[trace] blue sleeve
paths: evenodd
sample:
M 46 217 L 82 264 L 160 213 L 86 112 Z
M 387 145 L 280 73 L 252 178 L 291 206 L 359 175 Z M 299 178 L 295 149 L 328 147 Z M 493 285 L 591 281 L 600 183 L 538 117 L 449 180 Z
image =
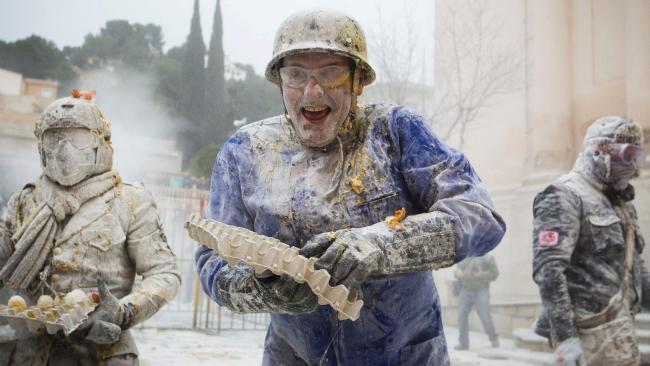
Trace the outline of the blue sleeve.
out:
M 414 201 L 421 204 L 423 210 L 433 214 L 445 214 L 450 216 L 454 224 L 457 237 L 455 247 L 455 262 L 460 261 L 468 256 L 481 256 L 493 249 L 500 241 L 505 233 L 505 224 L 502 218 L 494 209 L 490 198 L 483 184 L 467 159 L 461 152 L 446 145 L 426 126 L 422 118 L 401 107 L 393 111 L 391 122 L 391 136 L 398 147 L 399 161 L 399 168 L 410 194 Z
M 247 211 L 242 198 L 240 176 L 241 167 L 236 156 L 248 148 L 248 137 L 242 133 L 235 133 L 224 145 L 216 158 L 211 177 L 211 188 L 209 205 L 205 213 L 205 217 L 231 225 L 253 229 L 253 221 Z M 222 301 L 215 286 L 220 270 L 228 265 L 226 261 L 222 259 L 208 247 L 201 245 L 195 253 L 195 263 L 201 285 L 205 293 L 222 306 Z

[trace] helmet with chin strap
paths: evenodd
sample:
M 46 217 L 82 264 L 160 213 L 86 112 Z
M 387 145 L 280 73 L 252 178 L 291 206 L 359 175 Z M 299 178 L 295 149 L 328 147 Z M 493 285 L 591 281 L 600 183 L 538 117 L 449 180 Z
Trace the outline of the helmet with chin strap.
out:
M 279 70 L 285 57 L 301 53 L 316 52 L 335 54 L 347 57 L 353 61 L 354 65 L 352 72 L 352 88 L 351 115 L 356 110 L 357 96 L 361 93 L 362 87 L 371 84 L 375 79 L 376 75 L 374 70 L 368 61 L 366 36 L 359 23 L 350 16 L 330 10 L 318 9 L 313 9 L 292 14 L 281 24 L 276 34 L 273 49 L 273 56 L 266 68 L 265 75 L 268 80 L 281 87 Z
M 45 109 L 35 127 L 34 133 L 38 142 L 38 149 L 41 160 L 42 169 L 47 176 L 60 184 L 68 186 L 75 184 L 88 177 L 108 171 L 112 168 L 112 159 L 113 153 L 110 140 L 111 134 L 110 125 L 99 108 L 92 100 L 92 96 L 73 90 L 72 96 L 59 99 L 53 102 Z M 55 129 L 63 131 L 73 129 L 87 129 L 92 136 L 93 143 L 87 148 L 94 150 L 92 161 L 85 162 L 83 167 L 76 167 L 77 173 L 64 177 L 53 164 L 55 160 L 54 153 L 45 148 L 43 136 L 49 131 Z M 72 165 L 70 169 L 76 169 Z
M 313 9 L 300 12 L 290 16 L 281 24 L 276 34 L 273 49 L 273 57 L 267 65 L 265 73 L 267 79 L 275 84 L 280 85 L 279 67 L 283 58 L 290 55 L 308 52 L 320 52 L 338 54 L 354 60 L 356 70 L 363 74 L 362 85 L 367 85 L 375 81 L 375 71 L 368 62 L 366 37 L 362 29 L 356 20 L 349 16 L 334 11 L 319 9 Z

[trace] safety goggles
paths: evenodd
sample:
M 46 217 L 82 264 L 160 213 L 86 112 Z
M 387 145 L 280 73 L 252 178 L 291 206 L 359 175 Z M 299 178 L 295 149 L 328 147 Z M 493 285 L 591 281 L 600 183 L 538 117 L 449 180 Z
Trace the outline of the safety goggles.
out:
M 97 137 L 91 130 L 84 128 L 53 128 L 45 131 L 42 136 L 42 146 L 46 151 L 51 152 L 57 150 L 60 145 L 66 142 L 68 142 L 77 149 L 84 149 L 92 146 L 95 142 Z
M 289 87 L 298 89 L 306 86 L 312 76 L 314 77 L 318 84 L 327 88 L 333 89 L 342 85 L 347 81 L 350 75 L 351 71 L 349 66 L 343 66 L 333 65 L 315 69 L 307 69 L 297 66 L 287 66 L 280 68 L 280 74 L 282 82 Z
M 646 157 L 646 152 L 643 146 L 639 144 L 623 143 L 608 144 L 608 152 L 611 157 L 613 161 L 620 162 L 627 164 L 632 164 L 636 167 L 640 167 L 644 164 Z

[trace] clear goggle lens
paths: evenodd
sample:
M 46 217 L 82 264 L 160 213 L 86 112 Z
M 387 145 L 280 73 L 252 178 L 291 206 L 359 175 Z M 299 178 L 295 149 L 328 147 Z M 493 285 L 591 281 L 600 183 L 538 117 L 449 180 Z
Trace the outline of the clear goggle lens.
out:
M 639 144 L 621 143 L 614 144 L 609 144 L 609 153 L 613 160 L 619 162 L 629 164 L 633 164 L 637 167 L 641 167 L 644 163 L 646 158 L 646 152 L 643 146 Z
M 280 68 L 280 74 L 282 82 L 286 85 L 292 88 L 302 88 L 306 86 L 311 77 L 315 78 L 318 84 L 324 87 L 332 89 L 340 86 L 347 82 L 351 72 L 350 68 L 347 66 L 332 65 L 316 69 L 307 69 L 297 66 L 288 66 Z
M 96 135 L 88 129 L 82 128 L 59 128 L 57 129 L 49 129 L 44 132 L 42 138 L 42 145 L 45 150 L 51 152 L 56 150 L 59 146 L 65 142 L 69 142 L 73 146 L 78 149 L 84 149 L 92 146 L 96 140 Z

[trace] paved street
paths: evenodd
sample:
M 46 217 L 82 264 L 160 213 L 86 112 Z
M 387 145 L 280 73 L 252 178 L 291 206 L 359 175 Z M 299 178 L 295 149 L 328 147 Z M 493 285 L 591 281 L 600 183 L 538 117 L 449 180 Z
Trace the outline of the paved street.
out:
M 217 335 L 188 330 L 161 330 L 153 328 L 149 329 L 135 329 L 134 332 L 141 355 L 141 365 L 181 365 L 185 366 L 206 365 L 243 366 L 260 365 L 262 356 L 265 331 L 224 331 Z M 446 331 L 452 366 L 526 366 L 538 364 L 523 361 L 531 352 L 515 349 L 512 341 L 502 338 L 500 350 L 507 350 L 512 354 L 519 355 L 519 361 L 500 358 L 499 353 L 492 348 L 486 336 L 480 333 L 471 333 L 470 339 L 472 347 L 467 351 L 457 351 L 453 349 L 457 342 L 457 329 L 448 327 Z

